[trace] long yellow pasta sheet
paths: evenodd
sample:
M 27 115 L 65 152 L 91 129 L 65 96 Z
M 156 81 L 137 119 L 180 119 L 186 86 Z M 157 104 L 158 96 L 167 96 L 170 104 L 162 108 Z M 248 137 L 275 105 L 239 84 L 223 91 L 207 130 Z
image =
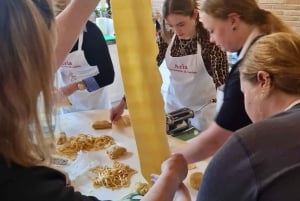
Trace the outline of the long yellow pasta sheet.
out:
M 160 173 L 160 165 L 170 154 L 166 133 L 166 121 L 163 106 L 163 100 L 160 91 L 162 81 L 159 72 L 155 59 L 158 52 L 157 46 L 155 43 L 155 30 L 151 15 L 151 0 L 112 0 L 112 9 L 118 54 L 127 102 L 137 145 L 141 169 L 144 178 L 150 183 L 150 173 Z

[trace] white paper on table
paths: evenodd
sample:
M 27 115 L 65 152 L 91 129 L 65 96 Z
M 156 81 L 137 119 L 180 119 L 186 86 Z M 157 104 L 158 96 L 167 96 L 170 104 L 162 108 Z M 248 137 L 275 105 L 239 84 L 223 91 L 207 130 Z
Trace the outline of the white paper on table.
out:
M 81 133 L 95 135 L 93 136 L 108 135 L 113 137 L 117 145 L 127 148 L 128 153 L 116 161 L 130 166 L 139 173 L 132 175 L 130 182 L 130 187 L 113 190 L 102 187 L 96 188 L 93 186 L 89 169 L 98 165 L 103 166 L 105 165 L 112 166 L 112 162 L 107 155 L 105 149 L 97 151 L 83 152 L 79 152 L 76 160 L 70 163 L 70 165 L 60 169 L 67 171 L 71 180 L 71 184 L 75 189 L 85 195 L 89 195 L 97 197 L 98 199 L 107 200 L 118 201 L 122 198 L 131 193 L 134 192 L 134 187 L 136 182 L 146 182 L 140 172 L 138 155 L 133 133 L 133 129 L 131 127 L 119 128 L 114 125 L 112 129 L 94 130 L 91 126 L 95 120 L 109 120 L 109 111 L 95 110 L 93 111 L 77 112 L 64 114 L 57 117 L 58 123 L 57 121 L 56 134 L 62 131 L 66 133 L 68 137 L 77 135 Z M 184 145 L 187 143 L 177 139 L 178 138 L 169 137 L 169 144 L 172 152 Z M 208 163 L 204 161 L 197 163 L 197 169 L 190 170 L 188 174 L 198 171 L 204 172 L 204 170 Z M 184 182 L 189 188 L 192 198 L 196 197 L 198 191 L 190 188 L 188 182 L 189 174 Z
M 76 180 L 78 176 L 82 175 L 88 172 L 89 170 L 90 169 L 96 166 L 101 164 L 101 158 L 94 153 L 92 152 L 88 152 L 82 153 L 84 152 L 80 151 L 77 156 L 76 160 L 75 160 L 65 169 L 68 173 L 70 180 Z

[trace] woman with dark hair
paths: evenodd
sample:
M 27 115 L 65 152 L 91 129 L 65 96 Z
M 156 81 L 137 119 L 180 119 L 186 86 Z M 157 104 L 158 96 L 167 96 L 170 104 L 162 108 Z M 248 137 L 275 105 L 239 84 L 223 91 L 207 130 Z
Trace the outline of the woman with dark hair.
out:
M 226 54 L 216 44 L 209 42 L 209 35 L 208 31 L 204 29 L 203 25 L 199 20 L 199 14 L 198 5 L 196 0 L 165 0 L 163 5 L 162 14 L 163 20 L 161 28 L 161 33 L 158 39 L 159 53 L 157 57 L 157 62 L 159 66 L 165 59 L 167 68 L 170 72 L 170 82 L 165 101 L 165 111 L 169 113 L 185 107 L 192 109 L 194 112 L 194 118 L 191 119 L 191 124 L 196 128 L 200 130 L 204 130 L 214 118 L 216 111 L 216 104 L 211 104 L 216 97 L 216 89 L 223 84 L 228 71 L 228 66 Z M 167 26 L 171 28 L 171 32 L 167 31 Z M 203 105 L 207 105 L 205 108 L 201 109 Z

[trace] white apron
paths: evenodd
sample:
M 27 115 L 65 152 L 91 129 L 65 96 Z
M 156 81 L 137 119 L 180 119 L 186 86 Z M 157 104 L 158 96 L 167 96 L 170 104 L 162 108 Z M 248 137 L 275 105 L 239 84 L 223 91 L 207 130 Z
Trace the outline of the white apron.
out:
M 165 109 L 167 113 L 186 107 L 187 107 L 195 111 L 195 117 L 191 120 L 191 124 L 196 128 L 200 130 L 206 129 L 212 121 L 215 115 L 216 109 L 216 103 L 209 104 L 200 111 L 198 111 L 204 104 L 208 103 L 211 99 L 216 98 L 216 91 L 214 83 L 212 77 L 208 73 L 206 69 L 202 58 L 201 51 L 201 47 L 199 43 L 197 43 L 197 54 L 178 57 L 172 57 L 170 53 L 174 40 L 175 36 L 174 36 L 166 52 L 166 64 L 170 72 L 170 84 L 168 89 L 167 96 L 165 104 Z
M 75 82 L 81 81 L 82 80 L 99 74 L 98 66 L 90 66 L 87 61 L 85 57 L 84 52 L 82 49 L 83 37 L 83 33 L 81 33 L 79 37 L 78 46 L 78 50 L 70 53 L 66 58 L 63 64 L 62 64 L 57 72 L 57 84 L 59 88 Z M 63 108 L 61 112 L 65 113 L 79 111 L 98 109 L 107 109 L 111 108 L 109 93 L 107 86 L 99 89 L 92 92 L 88 92 L 87 90 L 76 90 L 73 94 L 69 96 L 69 99 L 73 106 Z

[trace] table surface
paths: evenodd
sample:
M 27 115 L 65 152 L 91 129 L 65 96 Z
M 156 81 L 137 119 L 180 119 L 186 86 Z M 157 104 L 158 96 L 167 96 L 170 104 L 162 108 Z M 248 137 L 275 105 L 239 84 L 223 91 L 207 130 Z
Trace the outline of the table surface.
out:
M 91 195 L 103 200 L 106 199 L 116 201 L 130 193 L 134 192 L 134 186 L 136 182 L 145 182 L 145 180 L 141 174 L 139 166 L 139 161 L 132 127 L 119 127 L 113 125 L 112 129 L 94 130 L 91 126 L 94 121 L 101 120 L 109 120 L 109 110 L 93 110 L 91 111 L 77 112 L 59 115 L 56 120 L 56 128 L 55 133 L 58 133 L 62 131 L 66 132 L 67 136 L 75 136 L 82 133 L 85 134 L 89 134 L 97 136 L 102 135 L 108 135 L 114 138 L 116 144 L 125 147 L 128 152 L 126 155 L 116 160 L 125 164 L 138 171 L 139 172 L 131 177 L 131 183 L 130 187 L 112 190 L 102 187 L 96 188 L 92 185 L 92 181 L 88 170 L 97 165 L 107 165 L 111 166 L 112 162 L 106 154 L 106 150 L 93 151 L 89 152 L 83 152 L 79 153 L 76 160 L 70 163 L 70 165 L 58 167 L 67 172 L 75 189 L 86 195 Z M 207 161 L 203 161 L 195 164 L 197 168 L 189 170 L 188 175 L 184 182 L 189 189 L 192 199 L 194 201 L 198 191 L 191 188 L 188 181 L 190 174 L 196 171 L 204 172 L 207 165 Z M 179 140 L 176 138 L 168 136 L 168 139 L 171 151 L 183 146 L 186 142 Z M 128 114 L 127 110 L 125 114 Z

